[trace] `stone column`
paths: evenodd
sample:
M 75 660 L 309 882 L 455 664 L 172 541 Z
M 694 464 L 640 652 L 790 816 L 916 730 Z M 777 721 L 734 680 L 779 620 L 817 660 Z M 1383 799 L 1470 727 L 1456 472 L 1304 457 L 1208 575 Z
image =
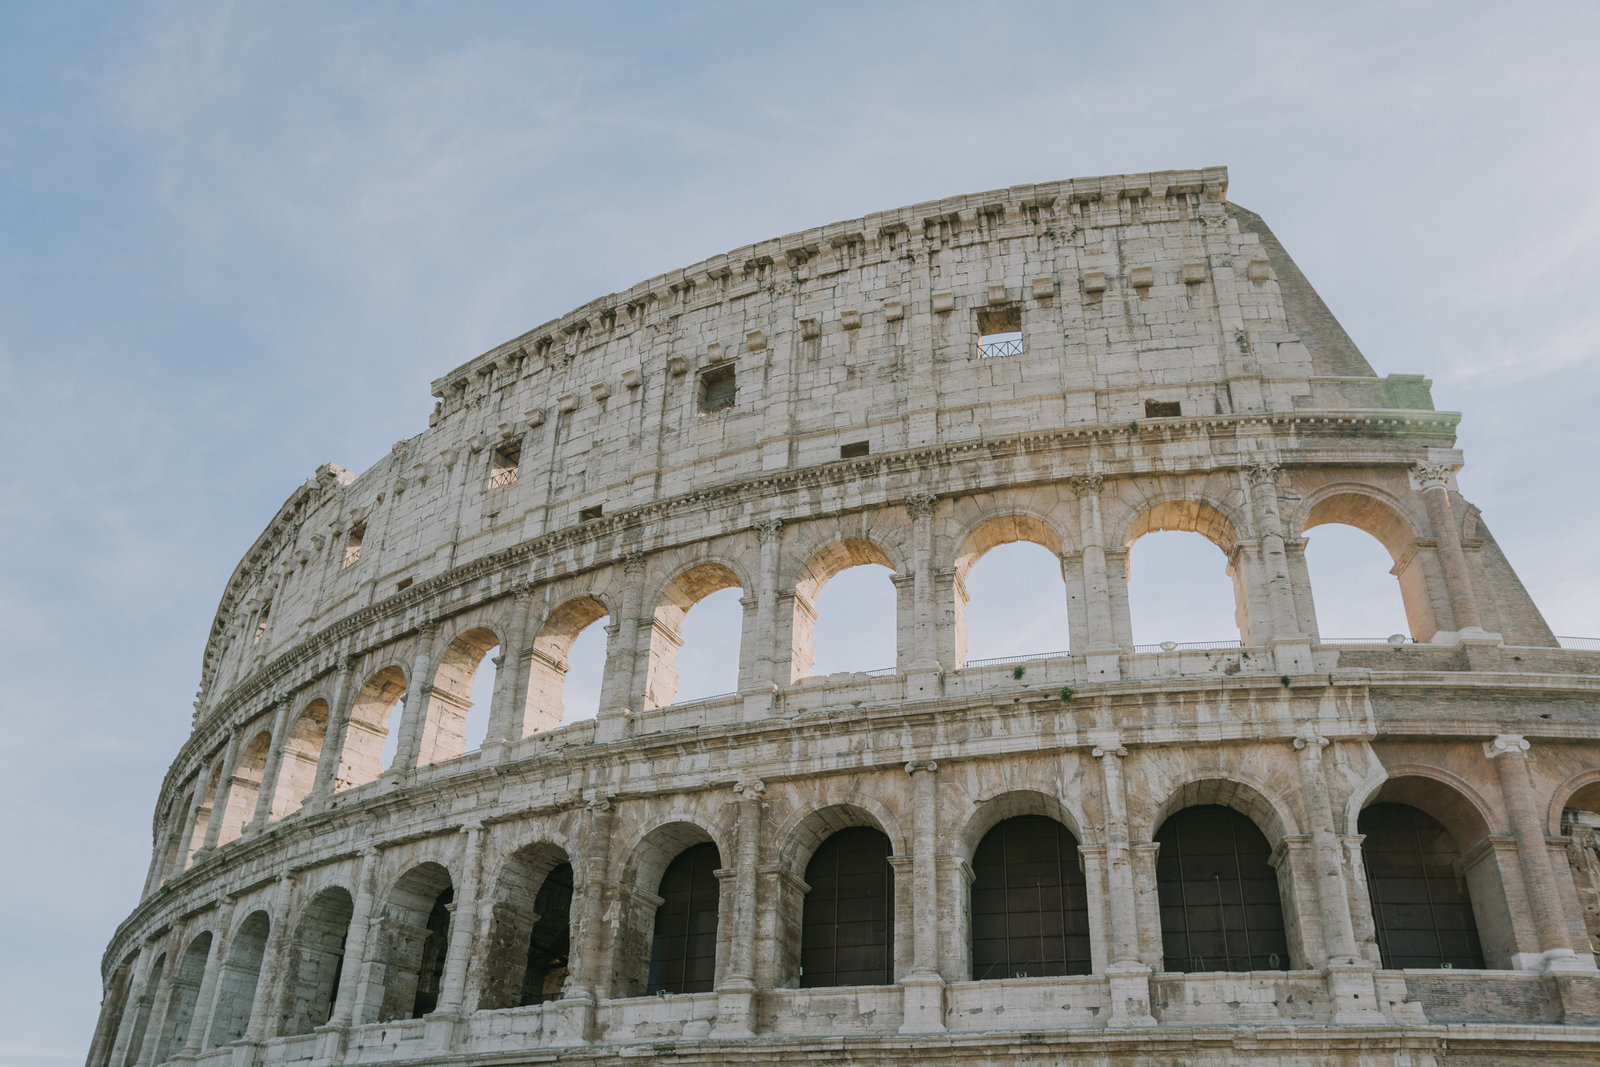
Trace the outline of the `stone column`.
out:
M 368 961 L 375 906 L 375 884 L 379 866 L 380 853 L 378 849 L 369 847 L 362 852 L 356 880 L 352 912 L 345 943 L 344 960 L 333 1006 L 327 1023 L 316 1029 L 319 1037 L 316 1059 L 320 1061 L 335 1061 L 342 1058 L 345 1032 L 352 1024 L 362 987 L 370 981 Z
M 1371 966 L 1359 956 L 1346 886 L 1345 855 L 1334 829 L 1332 809 L 1328 797 L 1321 753 L 1330 742 L 1317 731 L 1314 723 L 1305 723 L 1297 733 L 1292 744 L 1299 753 L 1299 774 L 1310 832 L 1311 862 L 1313 867 L 1327 963 L 1327 980 L 1337 1023 L 1377 1023 L 1385 1021 L 1379 1006 Z
M 733 894 L 732 928 L 728 974 L 717 987 L 718 1011 L 714 1037 L 742 1037 L 752 1035 L 754 1020 L 754 954 L 756 938 L 757 881 L 762 821 L 762 797 L 766 787 L 760 780 L 746 780 L 733 787 L 737 797 L 737 831 Z
M 256 807 L 246 833 L 257 833 L 269 822 L 289 726 L 289 718 L 293 704 L 294 692 L 286 690 L 278 695 L 279 706 L 273 721 L 271 742 L 266 759 L 258 792 Z
M 196 773 L 195 784 L 180 832 L 179 846 L 176 850 L 172 869 L 169 876 L 178 876 L 187 868 L 198 818 L 210 785 L 203 765 Z M 208 822 L 207 840 L 211 840 L 210 827 L 220 823 L 223 812 L 216 811 L 213 806 L 213 816 Z
M 906 764 L 906 773 L 912 778 L 912 913 L 913 939 L 912 972 L 903 978 L 904 1002 L 902 1033 L 940 1032 L 944 1030 L 944 982 L 938 970 L 937 850 L 938 846 L 937 787 L 938 764 L 932 760 L 913 760 Z
M 494 762 L 502 758 L 505 745 L 521 739 L 524 727 L 524 701 L 517 698 L 524 691 L 521 682 L 524 662 L 532 650 L 527 621 L 533 598 L 533 590 L 528 582 L 517 582 L 512 589 L 513 605 L 503 639 L 500 656 L 495 660 L 496 672 L 487 733 L 482 750 L 484 759 Z
M 138 963 L 138 969 L 131 980 L 122 1019 L 113 1041 L 108 1063 L 109 1067 L 130 1067 L 138 1052 L 128 1048 L 144 1005 L 149 1004 L 149 1014 L 154 1015 L 154 999 L 150 979 L 156 960 L 161 954 L 161 940 L 153 937 L 142 946 Z
M 1559 891 L 1550 866 L 1545 829 L 1533 803 L 1536 790 L 1527 766 L 1528 741 L 1520 735 L 1498 735 L 1484 745 L 1485 756 L 1495 763 L 1504 800 L 1517 846 L 1526 894 L 1534 919 L 1540 957 L 1518 952 L 1515 965 L 1520 969 L 1567 969 L 1580 964 L 1570 943 L 1566 918 L 1561 908 Z
M 1114 681 L 1120 679 L 1120 650 L 1116 638 L 1099 497 L 1103 482 L 1102 474 L 1092 472 L 1071 477 L 1069 481 L 1079 500 L 1080 516 L 1081 561 L 1085 618 L 1083 627 L 1088 639 L 1088 647 L 1072 651 L 1084 655 L 1088 678 L 1099 681 Z
M 464 847 L 461 880 L 449 909 L 452 915 L 445 961 L 435 1010 L 426 1016 L 426 1045 L 432 1051 L 445 1051 L 453 1046 L 457 1022 L 461 1020 L 468 971 L 477 934 L 478 902 L 480 888 L 483 851 L 487 837 L 480 820 L 465 825 L 463 829 L 467 839 Z
M 570 1016 L 574 1032 L 562 1036 L 567 1043 L 586 1043 L 593 1037 L 595 1005 L 601 994 L 600 985 L 605 921 L 605 893 L 610 851 L 610 841 L 615 812 L 609 797 L 599 793 L 586 807 L 587 824 L 584 838 L 584 874 L 579 900 L 580 918 L 573 961 L 577 965 L 569 978 L 563 1002 L 571 1005 Z
M 1282 527 L 1277 479 L 1279 469 L 1276 464 L 1264 462 L 1245 468 L 1245 481 L 1259 540 L 1259 567 L 1266 586 L 1265 599 L 1270 616 L 1266 628 L 1256 624 L 1257 643 L 1264 635 L 1274 650 L 1275 666 L 1282 673 L 1297 673 L 1311 668 L 1310 643 L 1300 631 L 1294 595 L 1294 583 Z
M 385 773 L 409 773 L 417 769 L 432 690 L 431 675 L 433 645 L 441 625 L 432 619 L 418 622 L 416 646 L 403 705 L 402 718 L 396 752 L 392 766 Z
M 1137 899 L 1129 837 L 1125 788 L 1120 761 L 1128 755 L 1114 730 L 1093 735 L 1093 757 L 1100 762 L 1104 795 L 1107 890 L 1111 928 L 1110 963 L 1105 970 L 1110 984 L 1111 1014 L 1106 1025 L 1116 1027 L 1154 1026 L 1155 1022 L 1150 1009 L 1149 967 L 1140 959 Z
M 771 518 L 757 523 L 754 528 L 760 544 L 760 560 L 754 602 L 755 620 L 749 637 L 754 660 L 750 679 L 740 678 L 739 683 L 744 700 L 744 718 L 748 720 L 767 717 L 773 713 L 777 689 L 787 678 L 779 678 L 781 664 L 788 661 L 788 650 L 777 647 L 780 628 L 777 624 L 778 594 L 782 520 Z
M 907 674 L 923 675 L 928 686 L 947 667 L 954 667 L 953 663 L 941 664 L 939 654 L 939 625 L 935 583 L 934 540 L 933 518 L 937 507 L 937 498 L 933 493 L 919 490 L 907 496 L 906 506 L 913 520 L 913 552 L 911 564 L 913 615 L 911 630 L 911 647 L 900 657 L 907 660 Z
M 1481 631 L 1480 615 L 1461 543 L 1448 485 L 1452 468 L 1447 464 L 1422 463 L 1413 469 L 1432 525 L 1438 539 L 1440 563 L 1443 569 L 1452 613 L 1458 631 Z
M 624 579 L 614 624 L 608 631 L 608 646 L 596 725 L 596 740 L 616 740 L 629 734 L 631 715 L 643 708 L 642 687 L 638 669 L 640 633 L 639 627 L 645 567 L 644 553 L 629 551 L 622 556 Z M 648 657 L 648 648 L 642 653 Z
M 166 959 L 162 972 L 154 982 L 149 982 L 147 993 L 150 999 L 150 1009 L 146 1028 L 138 1048 L 129 1050 L 129 1067 L 151 1067 L 165 1024 L 166 1011 L 170 1008 L 172 986 L 182 963 L 180 955 L 183 942 L 176 927 L 166 934 L 165 943 L 156 955 L 165 955 Z
M 318 810 L 334 790 L 348 730 L 353 678 L 359 657 L 351 655 L 340 656 L 338 675 L 330 707 L 328 724 L 311 794 L 303 808 L 308 814 Z

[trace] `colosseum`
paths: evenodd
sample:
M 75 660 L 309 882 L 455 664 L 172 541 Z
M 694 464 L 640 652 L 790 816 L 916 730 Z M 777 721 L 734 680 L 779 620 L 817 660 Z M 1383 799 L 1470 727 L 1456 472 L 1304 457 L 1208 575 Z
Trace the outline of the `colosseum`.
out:
M 663 1056 L 676 1064 L 1345 1064 L 1600 1061 L 1600 749 L 1600 650 L 1561 647 L 1457 481 L 1456 414 L 1434 410 L 1425 378 L 1374 372 L 1260 217 L 1227 201 L 1227 171 L 1214 168 L 1027 185 L 893 210 L 745 247 L 597 300 L 471 360 L 437 380 L 429 426 L 359 476 L 328 463 L 291 494 L 230 576 L 206 644 L 191 733 L 160 786 L 144 895 L 105 950 L 102 1009 L 87 1067 L 597 1063 Z M 1194 531 L 1225 553 L 1238 637 L 1200 645 L 1133 643 L 1128 548 L 1152 531 Z M 1058 555 L 1068 621 L 1051 654 L 1002 663 L 967 658 L 965 577 L 986 551 L 1019 540 Z M 1305 538 L 1328 522 L 1358 527 L 1388 549 L 1411 632 L 1357 641 L 1319 635 Z M 813 675 L 816 598 L 836 573 L 866 563 L 892 570 L 895 663 L 883 671 Z M 737 692 L 678 701 L 682 620 L 699 600 L 738 589 Z M 588 719 L 563 711 L 572 643 L 591 625 L 606 637 L 598 712 Z M 472 684 L 487 658 L 495 672 L 484 729 L 469 731 Z

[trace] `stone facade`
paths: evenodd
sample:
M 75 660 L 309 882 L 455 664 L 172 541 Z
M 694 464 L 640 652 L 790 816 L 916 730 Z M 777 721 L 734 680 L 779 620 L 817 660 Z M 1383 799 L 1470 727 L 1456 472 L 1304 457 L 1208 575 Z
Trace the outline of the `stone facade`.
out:
M 87 1065 L 588 1062 L 664 1054 L 684 1064 L 792 1060 L 915 1063 L 1441 1063 L 1537 1056 L 1550 1064 L 1600 1059 L 1600 820 L 1599 653 L 1561 648 L 1456 480 L 1455 415 L 1433 410 L 1426 380 L 1374 373 L 1259 217 L 1227 202 L 1224 170 L 1062 181 L 922 204 L 746 247 L 594 302 L 472 360 L 436 382 L 430 426 L 359 477 L 329 464 L 293 494 L 229 579 L 206 647 L 192 733 L 161 785 L 146 892 L 106 950 L 104 1006 Z M 1022 817 L 1069 831 L 1088 936 L 1080 973 L 974 975 L 981 845 Z M 1173 899 L 1171 819 L 1188 810 L 1240 814 L 1271 869 L 1263 889 L 1283 927 L 1269 966 L 1174 965 L 1171 923 L 1199 921 Z M 1153 530 L 1198 531 L 1227 553 L 1241 639 L 1208 648 L 1135 646 L 1127 594 L 1127 547 Z M 887 840 L 885 975 L 877 984 L 807 985 L 809 864 L 836 834 L 859 827 Z M 964 577 L 990 547 L 1030 540 L 1060 555 L 1070 621 L 1063 654 L 1016 663 L 967 662 Z M 1306 531 L 1329 521 L 1365 529 L 1392 553 L 1412 642 L 1339 645 L 1319 636 L 1304 553 Z M 1397 941 L 1362 812 L 1437 828 L 1424 886 L 1458 887 L 1479 946 L 1474 965 L 1397 966 Z M 833 574 L 862 562 L 889 566 L 898 596 L 894 670 L 812 677 L 813 600 Z M 704 842 L 715 846 L 704 990 L 655 994 L 670 871 Z M 677 703 L 679 623 L 697 600 L 730 586 L 744 592 L 737 693 Z M 563 726 L 562 682 L 575 636 L 609 619 L 600 714 Z M 463 731 L 474 671 L 499 647 L 487 739 L 473 752 Z M 533 948 L 551 924 L 571 952 L 541 972 Z

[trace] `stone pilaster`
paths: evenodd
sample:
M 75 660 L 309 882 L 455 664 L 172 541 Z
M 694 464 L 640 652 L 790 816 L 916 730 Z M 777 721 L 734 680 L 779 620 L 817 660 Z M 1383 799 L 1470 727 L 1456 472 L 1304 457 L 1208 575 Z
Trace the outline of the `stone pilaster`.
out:
M 937 850 L 938 846 L 937 793 L 937 762 L 925 759 L 908 762 L 905 769 L 912 780 L 912 916 L 913 938 L 912 971 L 902 981 L 904 992 L 904 1016 L 901 1033 L 943 1032 L 944 982 L 938 970 Z
M 762 796 L 767 788 L 760 780 L 746 780 L 733 787 L 737 796 L 737 830 L 734 872 L 731 946 L 728 973 L 717 986 L 718 1012 L 714 1037 L 743 1037 L 752 1035 L 754 1024 L 754 955 L 757 932 L 757 876 L 762 828 Z
M 433 687 L 431 683 L 434 644 L 440 631 L 440 624 L 432 619 L 418 622 L 416 643 L 402 713 L 395 755 L 392 766 L 386 770 L 387 774 L 409 774 L 418 767 Z
M 1114 1027 L 1155 1026 L 1150 1006 L 1149 966 L 1140 958 L 1138 909 L 1127 817 L 1126 793 L 1120 761 L 1128 754 L 1114 730 L 1094 734 L 1092 755 L 1100 764 L 1105 803 L 1106 879 L 1110 921 L 1110 962 L 1106 968 L 1111 994 L 1111 1013 L 1107 1025 Z

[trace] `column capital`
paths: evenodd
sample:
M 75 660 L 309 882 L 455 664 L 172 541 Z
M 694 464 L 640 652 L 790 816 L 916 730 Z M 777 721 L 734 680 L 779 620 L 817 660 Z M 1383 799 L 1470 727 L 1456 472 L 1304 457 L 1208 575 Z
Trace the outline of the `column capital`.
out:
M 780 518 L 772 517 L 757 521 L 752 527 L 760 543 L 765 544 L 777 541 L 781 536 L 784 521 Z
M 1116 730 L 1092 733 L 1090 737 L 1092 747 L 1092 756 L 1097 759 L 1108 757 L 1122 758 L 1127 756 L 1128 750 L 1121 742 L 1120 735 Z
M 438 633 L 441 628 L 441 622 L 436 618 L 426 618 L 417 620 L 416 627 L 419 636 L 429 638 Z
M 933 513 L 938 501 L 937 495 L 929 491 L 919 489 L 907 495 L 905 505 L 912 515 L 917 518 L 930 517 Z
M 534 583 L 526 577 L 513 582 L 510 588 L 511 595 L 515 601 L 526 603 L 532 599 L 534 592 Z
M 745 800 L 759 800 L 766 790 L 765 783 L 758 779 L 747 779 L 737 782 L 733 787 L 733 792 Z
M 613 798 L 610 794 L 597 794 L 585 804 L 586 811 L 597 814 L 608 813 L 614 809 Z
M 646 558 L 645 553 L 636 548 L 632 548 L 623 552 L 618 558 L 623 567 L 626 574 L 630 576 L 636 576 L 643 571 Z
M 1508 734 L 1502 734 L 1489 741 L 1484 742 L 1484 750 L 1486 757 L 1491 759 L 1506 754 L 1526 755 L 1532 746 L 1522 735 Z
M 1103 486 L 1104 475 L 1097 471 L 1091 471 L 1087 473 L 1070 476 L 1067 480 L 1076 495 L 1081 497 L 1098 494 Z
M 1412 470 L 1420 488 L 1424 490 L 1435 488 L 1449 488 L 1449 481 L 1453 471 L 1452 465 L 1445 463 L 1417 463 Z
M 346 674 L 352 674 L 356 669 L 360 661 L 363 657 L 359 654 L 355 653 L 347 653 L 340 657 L 338 663 L 338 668 L 341 673 Z
M 1263 461 L 1244 468 L 1245 479 L 1252 486 L 1274 485 L 1280 469 L 1278 463 Z
M 939 768 L 937 762 L 933 760 L 910 760 L 905 765 L 905 772 L 909 775 L 914 775 L 921 771 L 931 774 L 937 773 Z
M 1298 729 L 1292 741 L 1293 746 L 1296 750 L 1305 752 L 1314 757 L 1320 756 L 1320 751 L 1330 743 L 1329 739 L 1322 735 L 1314 723 L 1307 722 Z

